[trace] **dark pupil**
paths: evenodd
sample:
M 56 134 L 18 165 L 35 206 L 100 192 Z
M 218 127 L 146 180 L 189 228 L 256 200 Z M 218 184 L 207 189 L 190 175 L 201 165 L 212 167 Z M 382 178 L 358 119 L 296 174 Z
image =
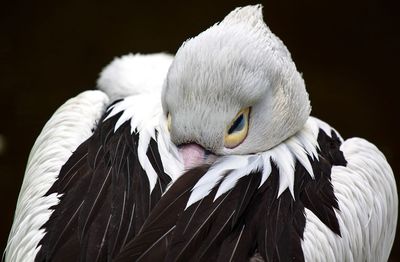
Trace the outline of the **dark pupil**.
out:
M 228 131 L 228 134 L 233 134 L 231 133 L 236 132 L 242 130 L 245 124 L 244 117 L 242 113 L 234 122 L 231 126 Z

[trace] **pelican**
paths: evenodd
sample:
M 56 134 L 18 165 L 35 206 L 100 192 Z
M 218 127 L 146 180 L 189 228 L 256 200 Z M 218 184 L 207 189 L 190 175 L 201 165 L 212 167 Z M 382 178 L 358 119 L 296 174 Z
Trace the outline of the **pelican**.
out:
M 302 76 L 297 70 L 288 50 L 279 38 L 272 33 L 263 20 L 261 4 L 234 9 L 222 20 L 197 36 L 184 42 L 174 57 L 168 54 L 128 55 L 116 59 L 102 71 L 98 80 L 98 89 L 86 91 L 69 100 L 57 110 L 44 127 L 31 150 L 5 253 L 5 261 L 387 261 L 395 237 L 398 209 L 398 197 L 393 173 L 383 154 L 372 144 L 361 138 L 343 139 L 332 126 L 310 115 L 311 106 Z

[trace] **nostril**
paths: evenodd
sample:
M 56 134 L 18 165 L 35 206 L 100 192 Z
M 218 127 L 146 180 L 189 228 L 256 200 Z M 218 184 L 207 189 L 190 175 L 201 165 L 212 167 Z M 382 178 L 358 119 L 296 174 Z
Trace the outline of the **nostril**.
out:
M 209 155 L 213 154 L 210 150 L 205 149 L 204 154 L 206 159 Z

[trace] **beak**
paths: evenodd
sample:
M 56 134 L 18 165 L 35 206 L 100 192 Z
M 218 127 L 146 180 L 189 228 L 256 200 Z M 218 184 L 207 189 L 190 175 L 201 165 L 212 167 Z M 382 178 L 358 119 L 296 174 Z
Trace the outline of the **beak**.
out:
M 207 164 L 211 164 L 215 161 L 217 157 L 209 151 L 205 149 L 201 146 L 195 143 L 190 143 L 188 144 L 184 144 L 179 146 L 179 152 L 184 162 L 184 166 L 185 170 L 188 170 L 201 165 Z

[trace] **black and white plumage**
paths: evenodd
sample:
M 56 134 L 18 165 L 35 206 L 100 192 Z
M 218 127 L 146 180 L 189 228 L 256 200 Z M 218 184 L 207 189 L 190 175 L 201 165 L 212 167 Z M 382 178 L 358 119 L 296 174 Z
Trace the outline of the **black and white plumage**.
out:
M 126 56 L 116 60 L 104 70 L 99 80 L 100 91 L 87 91 L 68 101 L 49 120 L 33 147 L 28 163 L 5 256 L 7 261 L 230 261 L 291 261 L 384 261 L 388 258 L 395 234 L 398 199 L 392 170 L 383 156 L 375 146 L 360 138 L 343 140 L 337 131 L 324 122 L 309 116 L 308 96 L 286 48 L 269 30 L 262 20 L 260 6 L 251 6 L 233 11 L 224 21 L 185 43 L 174 58 L 166 54 Z M 243 107 L 251 107 L 246 120 L 248 131 L 239 143 L 225 139 L 231 134 L 221 133 Z M 246 49 L 254 37 L 265 39 Z M 201 156 L 187 157 L 194 147 Z

